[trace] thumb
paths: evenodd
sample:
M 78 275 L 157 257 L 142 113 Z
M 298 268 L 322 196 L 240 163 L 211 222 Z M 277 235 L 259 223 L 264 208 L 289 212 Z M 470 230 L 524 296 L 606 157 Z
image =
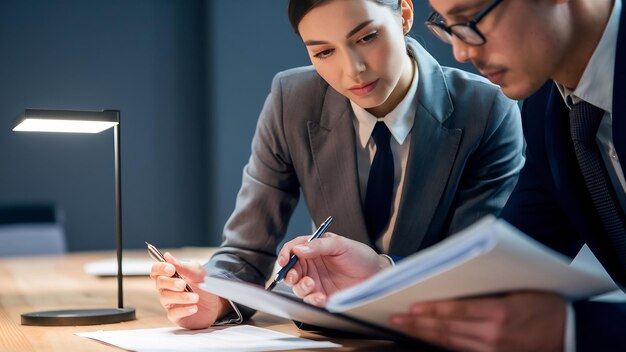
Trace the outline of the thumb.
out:
M 177 260 L 175 257 L 168 252 L 164 254 L 166 261 L 172 264 L 176 267 L 176 271 L 184 278 L 192 282 L 203 282 L 205 275 L 205 271 L 199 263 L 195 262 L 185 262 Z
M 334 256 L 342 254 L 348 249 L 347 244 L 343 237 L 337 235 L 332 233 L 326 233 L 324 237 L 299 245 L 293 247 L 292 251 L 300 258 L 311 259 L 324 256 Z

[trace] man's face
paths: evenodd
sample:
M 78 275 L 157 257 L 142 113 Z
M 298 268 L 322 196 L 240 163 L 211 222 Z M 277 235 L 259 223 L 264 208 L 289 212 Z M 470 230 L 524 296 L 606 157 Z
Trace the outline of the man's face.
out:
M 549 79 L 554 77 L 564 59 L 566 39 L 568 31 L 564 14 L 565 6 L 560 6 L 556 0 L 504 0 L 478 23 L 478 30 L 486 37 L 486 43 L 481 46 L 471 46 L 453 36 L 452 42 L 454 57 L 460 62 L 470 61 L 479 71 L 495 84 L 500 85 L 504 93 L 512 99 L 522 99 L 528 97 Z M 478 14 L 492 3 L 492 0 L 429 0 L 431 7 L 445 19 L 446 25 L 469 22 Z

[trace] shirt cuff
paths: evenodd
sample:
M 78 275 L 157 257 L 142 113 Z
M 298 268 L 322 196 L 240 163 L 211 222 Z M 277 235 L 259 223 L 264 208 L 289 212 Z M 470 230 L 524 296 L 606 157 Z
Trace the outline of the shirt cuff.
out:
M 575 329 L 575 313 L 572 305 L 569 301 L 566 306 L 566 318 L 564 336 L 564 352 L 576 352 Z
M 243 321 L 243 317 L 240 311 L 236 305 L 235 303 L 230 300 L 228 300 L 228 301 L 233 309 L 232 311 L 228 313 L 223 317 L 215 322 L 214 322 L 213 326 L 217 326 L 235 324 L 241 324 Z
M 379 255 L 384 257 L 390 262 L 392 267 L 395 267 L 395 263 L 393 259 L 388 255 L 384 254 L 379 254 Z

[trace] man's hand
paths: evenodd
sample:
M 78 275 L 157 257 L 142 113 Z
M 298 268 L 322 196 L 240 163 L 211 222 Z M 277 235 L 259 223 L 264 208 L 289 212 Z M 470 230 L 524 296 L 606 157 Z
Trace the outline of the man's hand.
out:
M 551 293 L 529 292 L 518 292 L 500 296 L 442 301 L 414 304 L 408 314 L 397 314 L 390 317 L 391 324 L 402 329 L 411 335 L 426 342 L 453 350 L 474 351 L 563 351 L 563 344 L 566 310 L 565 302 L 560 296 Z
M 299 297 L 303 298 L 305 302 L 318 306 L 324 306 L 328 297 L 337 291 L 354 285 L 368 278 L 372 275 L 392 265 L 388 259 L 380 256 L 367 245 L 327 232 L 324 237 L 307 242 L 309 236 L 301 236 L 285 244 L 279 253 L 277 261 L 279 265 L 283 266 L 287 264 L 292 253 L 297 255 L 299 259 L 296 264 L 287 274 L 284 280 L 285 284 L 292 287 L 294 293 Z
M 205 272 L 199 263 L 179 263 L 168 251 L 164 255 L 167 262 L 158 262 L 153 264 L 150 276 L 155 281 L 160 297 L 160 303 L 167 311 L 169 320 L 182 327 L 189 329 L 200 329 L 209 327 L 219 318 L 225 315 L 232 308 L 228 301 L 199 289 L 197 285 L 203 282 L 205 276 Z M 173 277 L 175 271 L 186 280 Z M 184 291 L 187 283 L 194 292 Z

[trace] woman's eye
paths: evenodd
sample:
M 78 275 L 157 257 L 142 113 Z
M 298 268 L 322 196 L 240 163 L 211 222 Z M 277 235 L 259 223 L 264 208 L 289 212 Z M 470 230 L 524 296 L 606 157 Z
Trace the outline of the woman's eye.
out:
M 379 35 L 379 33 L 378 32 L 374 32 L 369 34 L 368 34 L 361 38 L 360 41 L 360 42 L 367 43 L 372 41 L 378 37 Z
M 326 58 L 332 54 L 333 50 L 331 49 L 328 49 L 324 50 L 315 54 L 314 55 L 315 58 L 323 59 Z

